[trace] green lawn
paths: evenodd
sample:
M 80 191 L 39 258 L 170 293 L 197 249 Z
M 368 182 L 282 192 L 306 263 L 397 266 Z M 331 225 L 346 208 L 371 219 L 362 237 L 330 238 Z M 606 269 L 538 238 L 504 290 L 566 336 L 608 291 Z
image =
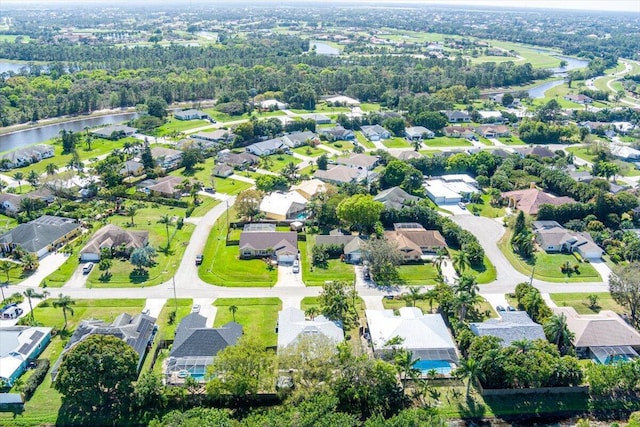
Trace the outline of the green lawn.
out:
M 565 149 L 567 152 L 572 153 L 577 157 L 584 160 L 589 162 L 593 162 L 595 160 L 596 156 L 595 154 L 591 153 L 589 149 L 586 147 L 569 147 Z
M 524 57 L 524 61 L 519 61 L 522 63 L 531 63 L 532 66 L 536 68 L 545 68 L 558 67 L 561 60 L 547 53 L 542 53 L 535 50 L 535 46 L 521 44 L 503 41 L 491 40 L 491 45 L 494 47 L 516 51 L 520 56 Z M 518 63 L 517 58 L 513 58 L 514 62 Z M 557 53 L 562 54 L 559 50 Z
M 472 146 L 471 142 L 464 138 L 453 138 L 444 136 L 442 137 L 437 137 L 432 139 L 428 139 L 424 140 L 424 144 L 429 147 L 449 147 L 468 146 Z
M 326 151 L 316 147 L 306 146 L 300 146 L 302 147 L 297 147 L 292 150 L 294 152 L 301 155 L 309 157 L 318 157 L 321 155 L 326 153 Z
M 228 308 L 234 304 L 237 308 L 235 315 L 236 322 L 242 325 L 244 329 L 244 334 L 258 337 L 266 347 L 277 346 L 277 335 L 275 331 L 278 313 L 282 308 L 282 301 L 278 298 L 219 298 L 214 302 L 214 306 L 218 307 L 214 327 L 219 327 L 233 320 L 233 314 Z
M 201 202 L 193 211 L 191 215 L 193 217 L 197 217 L 205 215 L 206 213 L 220 203 L 220 201 L 211 197 L 205 196 L 198 196 Z
M 296 158 L 291 155 L 285 154 L 275 154 L 268 157 L 271 163 L 267 170 L 274 172 L 278 172 L 284 168 L 287 165 L 292 162 L 296 165 L 302 162 L 301 160 Z
M 376 103 L 368 103 L 364 102 L 360 104 L 360 107 L 363 112 L 379 111 L 382 109 L 381 108 L 380 104 Z
M 171 279 L 179 265 L 195 226 L 185 222 L 179 231 L 176 227 L 176 218 L 184 217 L 186 209 L 149 203 L 145 203 L 143 208 L 138 209 L 135 215 L 135 226 L 130 226 L 131 218 L 119 215 L 115 215 L 108 218 L 108 222 L 123 228 L 139 231 L 149 231 L 149 244 L 157 249 L 156 265 L 148 269 L 145 275 L 134 274 L 134 268 L 128 261 L 114 260 L 111 270 L 112 276 L 107 282 L 100 279 L 102 273 L 97 267 L 92 270 L 87 281 L 87 287 L 107 288 L 116 287 L 140 287 L 157 285 Z M 166 214 L 173 218 L 173 223 L 169 225 L 169 234 L 171 241 L 171 246 L 168 254 L 159 249 L 166 246 L 167 241 L 166 226 L 157 221 Z
M 171 136 L 175 132 L 180 133 L 188 130 L 202 127 L 206 126 L 210 124 L 210 122 L 206 120 L 183 120 L 171 119 L 166 123 L 158 128 L 155 133 L 158 137 L 167 135 Z
M 366 148 L 370 149 L 374 149 L 377 147 L 363 135 L 361 131 L 356 131 L 355 133 L 356 139 L 360 144 Z
M 184 177 L 185 179 L 189 179 L 199 181 L 206 187 L 213 185 L 217 192 L 227 194 L 237 194 L 251 186 L 251 184 L 229 178 L 212 177 L 211 173 L 214 166 L 214 158 L 207 158 L 204 162 L 196 166 L 193 173 L 185 173 L 184 168 L 177 169 L 169 173 L 171 175 Z
M 226 228 L 228 212 L 221 216 L 212 229 L 204 249 L 204 260 L 199 269 L 199 277 L 207 283 L 223 286 L 236 287 L 269 287 L 275 284 L 277 277 L 277 269 L 269 271 L 265 262 L 259 259 L 239 260 L 239 246 L 226 246 Z M 235 216 L 232 211 L 231 217 Z
M 608 292 L 603 292 L 599 293 L 594 293 L 598 298 L 598 303 L 594 310 L 590 309 L 588 296 L 589 298 L 590 293 L 568 293 L 550 294 L 552 300 L 560 307 L 567 306 L 573 307 L 579 314 L 595 314 L 602 310 L 610 310 L 620 314 L 624 313 L 626 310 L 615 301 Z
M 31 40 L 29 35 L 9 35 L 3 34 L 1 35 L 0 36 L 0 42 L 15 42 L 17 37 L 22 37 L 22 43 L 27 43 Z M 2 29 L 2 26 L 0 26 L 0 29 Z M 25 62 L 25 66 L 27 65 Z
M 550 282 L 600 282 L 602 278 L 590 263 L 580 263 L 574 255 L 570 254 L 551 254 L 538 250 L 535 255 L 535 266 L 534 277 L 538 279 Z M 533 270 L 533 264 L 523 259 L 518 255 L 514 253 L 509 242 L 511 231 L 508 229 L 502 239 L 498 242 L 498 246 L 514 268 L 523 274 L 530 276 Z M 573 274 L 569 277 L 561 272 L 561 267 L 565 262 L 569 262 L 570 266 L 579 265 L 579 274 Z
M 520 138 L 514 135 L 507 137 L 503 137 L 497 138 L 498 140 L 504 144 L 509 145 L 526 145 Z
M 346 152 L 344 151 L 349 152 L 353 150 L 354 146 L 352 142 L 346 141 L 337 141 L 333 142 L 327 142 L 324 144 L 336 150 Z
M 494 218 L 503 217 L 505 214 L 505 209 L 502 207 L 495 207 L 491 206 L 490 201 L 491 197 L 487 194 L 483 194 L 481 197 L 483 202 L 478 204 L 473 203 L 467 204 L 467 209 L 472 212 L 478 212 L 482 216 L 490 218 Z
M 306 286 L 322 286 L 325 282 L 330 280 L 352 282 L 355 278 L 354 266 L 343 262 L 338 259 L 329 259 L 326 268 L 313 267 L 311 257 L 312 249 L 315 244 L 316 236 L 307 234 L 307 242 L 299 242 L 300 255 L 302 260 L 302 278 Z
M 403 284 L 410 285 L 434 285 L 437 274 L 435 266 L 431 262 L 425 261 L 424 262 L 401 265 L 397 267 L 398 272 Z
M 14 228 L 18 225 L 18 222 L 15 218 L 1 214 L 0 215 L 0 234 L 2 234 Z
M 55 271 L 48 276 L 42 281 L 41 286 L 47 285 L 47 287 L 56 288 L 62 287 L 72 275 L 79 265 L 79 251 L 85 246 L 87 242 L 93 234 L 92 232 L 81 235 L 65 246 L 73 251 L 71 253 L 67 258 L 65 262 Z M 93 229 L 94 232 L 99 229 L 101 225 L 95 225 Z
M 241 115 L 236 115 L 232 116 L 228 114 L 220 112 L 213 108 L 209 108 L 207 109 L 203 109 L 202 111 L 208 114 L 212 118 L 219 122 L 224 122 L 244 120 L 248 120 L 251 116 L 248 112 Z M 272 111 L 264 112 L 256 111 L 251 114 L 259 119 L 281 116 L 285 115 L 284 111 L 277 110 L 276 111 Z
M 349 107 L 336 107 L 327 105 L 324 101 L 323 102 L 317 103 L 314 110 L 298 109 L 289 109 L 293 112 L 299 114 L 323 113 L 325 115 L 333 113 L 349 112 L 351 111 Z
M 384 145 L 388 148 L 406 148 L 412 146 L 403 138 L 397 137 L 393 137 L 389 139 L 387 139 L 382 141 Z

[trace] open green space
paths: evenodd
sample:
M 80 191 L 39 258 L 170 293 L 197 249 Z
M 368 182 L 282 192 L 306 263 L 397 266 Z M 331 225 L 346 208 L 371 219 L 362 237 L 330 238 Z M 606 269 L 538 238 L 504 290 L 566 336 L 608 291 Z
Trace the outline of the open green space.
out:
M 392 138 L 384 140 L 381 142 L 388 148 L 405 148 L 410 147 L 410 145 L 404 138 L 396 137 L 392 137 Z
M 513 135 L 508 137 L 503 137 L 497 138 L 500 142 L 506 145 L 526 145 L 526 143 L 521 140 L 518 136 Z
M 433 285 L 437 276 L 437 271 L 433 263 L 427 261 L 417 262 L 418 263 L 405 264 L 398 266 L 397 269 L 400 278 L 403 284 L 410 285 Z
M 590 151 L 591 150 L 587 147 L 567 147 L 566 151 L 573 154 L 577 157 L 583 160 L 593 163 L 596 159 L 596 155 Z
M 490 42 L 492 47 L 500 48 L 509 51 L 514 51 L 519 55 L 523 57 L 524 61 L 518 61 L 518 58 L 513 58 L 514 62 L 530 63 L 534 68 L 547 68 L 558 67 L 560 64 L 560 60 L 549 53 L 543 53 L 533 49 L 539 49 L 534 46 L 504 41 L 492 40 Z M 554 53 L 561 54 L 560 50 Z
M 207 158 L 204 162 L 196 166 L 193 173 L 185 173 L 184 168 L 177 169 L 169 173 L 171 175 L 184 177 L 184 179 L 195 180 L 203 184 L 204 187 L 214 186 L 217 192 L 232 195 L 237 194 L 245 190 L 251 186 L 251 184 L 231 178 L 212 177 L 211 173 L 214 166 L 214 158 Z M 201 200 L 204 196 L 200 196 Z
M 18 225 L 18 223 L 17 219 L 6 215 L 0 214 L 0 234 L 4 233 L 14 228 Z
M 127 313 L 133 315 L 139 314 L 144 307 L 145 303 L 145 299 L 77 299 L 71 307 L 73 310 L 73 314 L 67 312 L 67 330 L 72 332 L 81 320 L 93 318 L 111 322 L 119 315 L 123 313 Z M 57 292 L 51 292 L 50 299 L 41 302 L 35 307 L 33 312 L 36 321 L 48 327 L 53 327 L 60 330 L 64 327 L 64 316 L 61 308 L 53 307 L 53 302 L 57 296 Z
M 291 162 L 296 165 L 302 162 L 302 160 L 296 158 L 291 155 L 287 154 L 274 154 L 266 157 L 268 163 L 261 165 L 261 167 L 272 172 L 278 172 Z
M 523 259 L 519 255 L 514 253 L 511 246 L 510 242 L 511 231 L 509 229 L 498 243 L 498 247 L 516 270 L 528 276 L 533 273 L 535 278 L 545 281 L 562 283 L 563 282 L 600 282 L 602 278 L 591 264 L 587 262 L 581 262 L 572 254 L 555 253 L 551 254 L 541 251 L 539 248 L 535 254 L 535 262 Z M 579 265 L 579 273 L 574 273 L 569 276 L 561 272 L 561 268 L 567 261 L 570 266 Z
M 624 313 L 625 309 L 616 302 L 608 292 L 602 292 L 598 293 L 564 293 L 550 294 L 552 300 L 560 307 L 568 306 L 572 307 L 580 314 L 596 314 L 602 310 L 610 310 L 620 314 Z M 597 295 L 597 304 L 592 308 L 590 307 L 589 298 L 590 295 Z
M 200 202 L 195 208 L 191 214 L 191 217 L 197 217 L 204 216 L 207 212 L 220 203 L 220 201 L 212 197 L 208 196 L 198 196 L 198 199 Z
M 284 111 L 279 110 L 273 111 L 261 112 L 257 110 L 251 114 L 247 113 L 240 115 L 230 115 L 226 113 L 223 113 L 213 108 L 207 108 L 201 110 L 207 114 L 218 122 L 224 122 L 239 121 L 248 120 L 251 116 L 255 116 L 259 119 L 263 118 L 267 118 L 281 116 L 285 115 Z M 213 126 L 211 130 L 214 130 Z
M 206 120 L 183 120 L 171 119 L 166 123 L 161 126 L 156 130 L 155 135 L 159 137 L 162 136 L 173 136 L 174 133 L 178 133 L 193 129 L 202 127 L 206 126 L 210 124 L 210 122 Z
M 312 249 L 315 244 L 316 239 L 316 235 L 307 234 L 307 242 L 299 242 L 300 257 L 304 261 L 301 263 L 302 269 L 302 278 L 306 286 L 320 286 L 324 285 L 325 281 L 345 281 L 351 283 L 355 278 L 354 266 L 341 261 L 338 259 L 328 259 L 326 268 L 316 267 L 312 265 Z
M 275 284 L 277 277 L 277 269 L 270 270 L 267 263 L 260 259 L 239 259 L 239 245 L 226 246 L 226 235 L 228 215 L 230 215 L 230 219 L 234 219 L 235 212 L 231 209 L 220 217 L 212 228 L 203 253 L 204 259 L 198 271 L 201 279 L 208 283 L 220 286 L 239 287 L 269 287 Z
M 476 57 L 471 57 L 469 58 L 472 64 L 479 64 L 491 62 L 497 63 L 506 62 L 522 62 L 519 58 L 512 56 L 499 56 L 484 55 Z
M 0 34 L 0 42 L 7 42 L 14 43 L 19 36 L 21 39 L 21 43 L 27 43 L 31 40 L 29 35 L 16 35 Z M 2 30 L 2 26 L 0 26 L 0 30 Z
M 356 131 L 355 133 L 356 139 L 360 144 L 366 148 L 370 149 L 374 149 L 377 147 L 363 135 L 361 131 Z
M 496 218 L 503 217 L 506 213 L 504 207 L 495 207 L 490 204 L 491 196 L 487 194 L 483 194 L 481 197 L 482 203 L 470 203 L 466 206 L 469 211 L 473 213 L 477 213 L 481 216 L 492 218 Z
M 289 109 L 293 112 L 299 114 L 304 114 L 321 113 L 327 115 L 336 115 L 343 112 L 349 112 L 351 111 L 349 107 L 342 107 L 328 106 L 326 102 L 317 103 L 314 110 L 300 109 Z
M 352 142 L 346 141 L 337 141 L 333 142 L 326 142 L 325 145 L 329 146 L 336 150 L 338 150 L 344 152 L 350 152 L 354 149 L 354 144 Z
M 402 294 L 391 299 L 383 298 L 382 300 L 383 308 L 388 309 L 397 310 L 403 307 L 410 307 L 414 306 L 411 300 L 402 296 L 408 294 L 404 291 Z M 420 308 L 424 314 L 432 313 L 436 313 L 438 309 L 438 304 L 435 300 L 431 301 L 428 297 L 423 296 L 423 297 L 415 301 L 415 307 Z M 481 321 L 490 318 L 494 318 L 498 317 L 497 313 L 486 299 L 480 298 L 481 301 L 477 308 L 482 317 Z M 428 290 L 422 289 L 421 294 L 425 295 Z
M 437 137 L 432 139 L 428 139 L 424 140 L 424 145 L 431 147 L 451 147 L 468 146 L 472 146 L 471 142 L 464 138 L 453 138 L 444 136 L 442 137 Z
M 370 103 L 364 102 L 360 104 L 360 107 L 363 112 L 379 111 L 382 109 L 381 108 L 380 104 L 376 103 Z
M 277 321 L 278 313 L 282 308 L 282 301 L 278 298 L 219 298 L 213 303 L 217 308 L 217 312 L 214 324 L 214 327 L 219 327 L 234 320 L 234 315 L 230 309 L 231 305 L 237 307 L 235 314 L 235 321 L 244 327 L 244 335 L 251 335 L 259 338 L 265 346 L 270 347 L 277 345 L 277 334 L 275 330 Z
M 300 155 L 301 155 L 309 157 L 318 157 L 321 155 L 326 153 L 326 151 L 321 149 L 321 148 L 309 146 L 307 145 L 308 146 L 303 146 L 294 148 L 292 151 Z

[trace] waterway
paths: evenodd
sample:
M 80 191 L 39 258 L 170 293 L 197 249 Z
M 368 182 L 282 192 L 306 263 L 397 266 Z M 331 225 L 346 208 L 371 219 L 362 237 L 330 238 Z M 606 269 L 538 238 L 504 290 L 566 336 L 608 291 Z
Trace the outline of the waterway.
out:
M 119 123 L 133 119 L 138 117 L 139 113 L 116 113 L 102 116 L 82 118 L 73 121 L 47 125 L 29 129 L 22 130 L 0 136 L 0 152 L 6 151 L 23 147 L 48 140 L 58 136 L 61 130 L 64 130 L 77 132 L 82 131 L 87 127 L 91 128 L 103 125 Z
M 19 73 L 23 67 L 27 68 L 28 70 L 28 65 L 25 63 L 16 63 L 10 62 L 0 61 L 0 73 L 9 72 Z
M 556 80 L 548 82 L 542 84 L 528 89 L 529 96 L 533 99 L 539 99 L 545 97 L 545 92 L 550 89 L 554 87 L 558 86 L 564 83 L 564 80 Z
M 313 42 L 313 47 L 314 45 L 316 49 L 316 53 L 320 55 L 338 55 L 340 54 L 340 50 L 325 43 L 315 42 Z

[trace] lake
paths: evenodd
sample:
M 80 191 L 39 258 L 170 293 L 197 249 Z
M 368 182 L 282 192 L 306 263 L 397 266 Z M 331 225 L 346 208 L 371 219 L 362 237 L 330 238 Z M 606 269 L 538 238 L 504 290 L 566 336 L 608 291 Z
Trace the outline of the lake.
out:
M 550 89 L 554 87 L 558 86 L 564 83 L 564 80 L 557 80 L 553 81 L 547 82 L 529 89 L 528 91 L 529 95 L 532 99 L 539 99 L 545 97 L 545 92 Z
M 340 54 L 340 50 L 325 43 L 313 42 L 312 44 L 316 49 L 316 53 L 320 55 L 338 55 Z
M 45 141 L 58 136 L 61 130 L 70 130 L 76 132 L 82 131 L 87 127 L 93 128 L 102 125 L 119 123 L 133 119 L 138 117 L 139 113 L 118 113 L 103 116 L 82 118 L 73 121 L 62 123 L 47 125 L 40 127 L 22 130 L 0 136 L 0 152 L 7 151 Z
M 28 65 L 25 63 L 17 63 L 2 61 L 0 61 L 0 73 L 9 72 L 19 73 L 21 69 L 21 68 L 25 67 L 28 68 Z

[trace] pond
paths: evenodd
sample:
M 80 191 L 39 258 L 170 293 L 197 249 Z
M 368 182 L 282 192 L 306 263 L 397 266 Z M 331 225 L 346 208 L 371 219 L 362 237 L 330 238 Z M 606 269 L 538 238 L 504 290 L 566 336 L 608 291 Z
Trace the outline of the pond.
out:
M 311 46 L 315 46 L 316 50 L 316 53 L 320 55 L 338 55 L 340 54 L 340 50 L 325 43 L 313 42 Z
M 539 99 L 545 97 L 545 92 L 550 89 L 557 86 L 563 84 L 564 80 L 557 80 L 553 81 L 547 82 L 537 86 L 533 87 L 528 90 L 529 96 L 533 99 Z

